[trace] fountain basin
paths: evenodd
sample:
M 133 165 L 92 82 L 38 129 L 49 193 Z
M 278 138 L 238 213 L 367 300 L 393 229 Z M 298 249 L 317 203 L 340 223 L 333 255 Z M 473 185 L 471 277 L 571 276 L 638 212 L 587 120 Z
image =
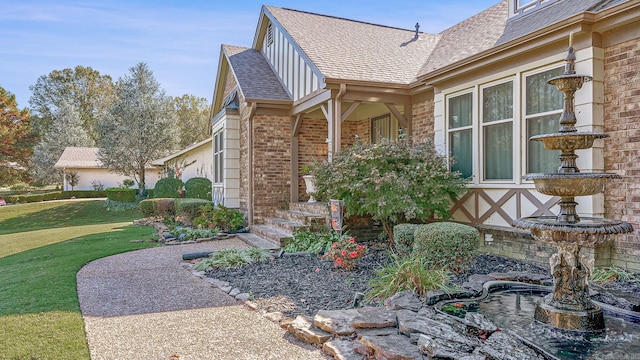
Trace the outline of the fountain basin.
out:
M 592 148 L 594 140 L 608 138 L 610 135 L 599 132 L 573 132 L 571 133 L 555 133 L 532 136 L 530 140 L 543 142 L 544 145 L 547 150 L 576 150 Z
M 580 89 L 584 83 L 592 80 L 592 76 L 581 74 L 568 74 L 564 74 L 548 79 L 547 83 L 554 85 L 562 92 L 565 92 L 562 90 L 573 90 Z
M 620 178 L 618 174 L 602 173 L 536 173 L 523 175 L 523 179 L 528 180 L 533 180 L 537 191 L 546 195 L 566 197 L 583 196 L 598 194 L 603 192 L 607 180 Z
M 529 217 L 517 219 L 513 221 L 512 226 L 524 229 L 530 229 L 532 234 L 537 240 L 558 245 L 567 244 L 577 244 L 581 246 L 585 246 L 596 247 L 606 242 L 609 235 L 627 233 L 633 231 L 633 227 L 628 223 L 618 220 L 602 218 L 586 217 L 582 217 L 578 223 L 574 223 L 558 222 L 556 216 L 541 216 L 539 217 Z

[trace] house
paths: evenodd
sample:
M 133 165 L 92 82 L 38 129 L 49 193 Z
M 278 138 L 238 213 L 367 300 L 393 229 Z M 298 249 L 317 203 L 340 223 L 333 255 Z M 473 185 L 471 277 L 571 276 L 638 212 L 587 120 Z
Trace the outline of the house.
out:
M 213 181 L 213 159 L 215 155 L 213 152 L 213 138 L 210 137 L 206 139 L 191 145 L 184 149 L 152 162 L 152 165 L 159 167 L 167 171 L 172 171 L 177 177 L 185 182 L 189 179 L 196 177 L 203 177 Z
M 629 222 L 637 229 L 631 234 L 617 236 L 609 247 L 592 250 L 597 265 L 617 265 L 640 271 L 640 178 L 640 104 L 640 2 L 635 0 L 505 0 L 435 35 L 401 29 L 296 10 L 263 5 L 251 48 L 222 45 L 211 113 L 215 136 L 222 138 L 219 158 L 214 158 L 214 177 L 220 176 L 219 198 L 222 203 L 236 205 L 247 213 L 250 224 L 262 224 L 284 206 L 305 200 L 304 188 L 298 177 L 300 166 L 328 158 L 359 138 L 374 142 L 382 138 L 396 138 L 401 131 L 417 142 L 430 138 L 443 153 L 455 158 L 454 169 L 471 178 L 470 192 L 451 209 L 454 220 L 476 226 L 483 235 L 483 250 L 544 262 L 554 250 L 509 225 L 514 218 L 553 214 L 559 200 L 536 192 L 532 182 L 521 179 L 525 173 L 553 171 L 557 163 L 556 155 L 527 140 L 532 135 L 555 132 L 563 101 L 560 93 L 545 81 L 562 73 L 570 36 L 577 57 L 576 71 L 594 77 L 576 93 L 575 105 L 579 130 L 605 131 L 612 138 L 597 141 L 592 149 L 579 151 L 578 166 L 585 171 L 610 171 L 623 177 L 606 184 L 605 194 L 579 198 L 579 215 L 612 217 Z
M 76 172 L 78 176 L 78 184 L 73 186 L 73 190 L 94 190 L 100 187 L 104 189 L 112 187 L 119 187 L 125 179 L 132 178 L 111 172 L 109 169 L 105 168 L 98 158 L 98 148 L 88 147 L 66 147 L 61 156 L 54 166 L 56 168 L 61 169 L 66 173 Z M 148 167 L 148 172 L 151 176 L 146 177 L 146 186 L 152 189 L 159 178 L 156 173 L 159 169 L 152 167 Z M 68 182 L 65 175 L 64 181 L 63 190 L 72 190 L 72 186 Z

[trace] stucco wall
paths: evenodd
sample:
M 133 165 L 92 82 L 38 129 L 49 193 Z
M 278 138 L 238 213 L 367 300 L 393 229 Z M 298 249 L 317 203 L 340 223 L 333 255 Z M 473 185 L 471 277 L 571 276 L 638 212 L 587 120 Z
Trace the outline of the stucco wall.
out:
M 74 169 L 68 168 L 64 170 L 68 172 L 74 171 L 78 173 L 79 179 L 78 185 L 73 187 L 74 190 L 94 190 L 93 181 L 99 182 L 105 187 L 103 188 L 117 187 L 126 179 L 133 179 L 132 177 L 124 176 L 110 172 L 106 169 Z M 157 173 L 153 168 L 146 171 L 146 188 L 153 188 L 158 179 Z M 71 190 L 71 186 L 65 183 L 64 190 Z

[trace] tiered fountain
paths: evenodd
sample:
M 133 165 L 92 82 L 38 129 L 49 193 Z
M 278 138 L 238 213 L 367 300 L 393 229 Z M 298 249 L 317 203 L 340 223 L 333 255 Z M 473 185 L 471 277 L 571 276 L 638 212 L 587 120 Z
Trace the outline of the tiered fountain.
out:
M 539 241 L 555 244 L 559 250 L 549 258 L 554 281 L 554 290 L 537 304 L 534 317 L 538 321 L 564 330 L 595 332 L 603 331 L 605 327 L 602 309 L 590 300 L 588 283 L 593 263 L 579 253 L 583 247 L 597 247 L 605 243 L 610 235 L 632 232 L 632 226 L 625 222 L 603 218 L 579 217 L 576 211 L 575 197 L 593 195 L 603 192 L 605 183 L 609 179 L 618 179 L 619 175 L 607 173 L 581 173 L 576 164 L 575 150 L 592 148 L 594 140 L 609 137 L 601 132 L 580 132 L 575 128 L 576 120 L 574 109 L 574 94 L 586 82 L 591 80 L 591 76 L 576 74 L 574 63 L 576 58 L 570 43 L 564 74 L 550 79 L 548 83 L 556 86 L 564 95 L 564 107 L 559 121 L 560 128 L 558 133 L 533 136 L 530 140 L 543 142 L 546 150 L 561 150 L 558 172 L 526 174 L 523 179 L 533 180 L 537 191 L 547 195 L 561 197 L 559 214 L 555 216 L 528 217 L 515 220 L 512 225 L 517 228 L 530 229 L 532 236 Z

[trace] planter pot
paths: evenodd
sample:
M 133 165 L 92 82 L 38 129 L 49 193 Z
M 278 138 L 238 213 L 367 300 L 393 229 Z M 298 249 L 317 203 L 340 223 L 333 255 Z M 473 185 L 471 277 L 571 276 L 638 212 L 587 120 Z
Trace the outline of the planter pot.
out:
M 315 192 L 315 177 L 312 175 L 304 175 L 303 178 L 305 182 L 306 188 L 306 193 L 310 195 L 308 202 L 315 202 L 313 195 Z

